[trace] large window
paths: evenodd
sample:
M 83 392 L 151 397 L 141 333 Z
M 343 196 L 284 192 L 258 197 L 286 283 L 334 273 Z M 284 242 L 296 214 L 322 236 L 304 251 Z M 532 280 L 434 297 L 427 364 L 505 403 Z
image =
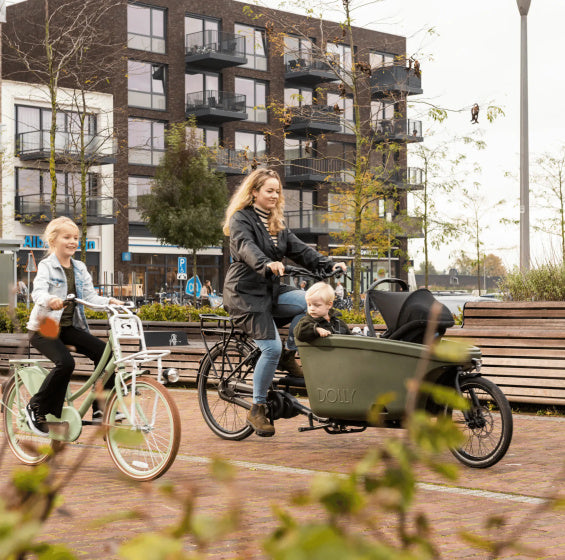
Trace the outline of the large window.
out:
M 220 29 L 219 22 L 218 20 L 193 15 L 185 17 L 185 34 L 186 42 L 185 46 L 187 49 L 193 46 L 200 46 L 218 42 L 218 33 Z
M 202 144 L 208 147 L 218 147 L 220 143 L 220 138 L 219 129 L 214 127 L 196 127 L 196 133 L 197 137 L 201 140 Z
M 390 66 L 394 64 L 396 60 L 396 55 L 388 53 L 374 51 L 369 53 L 369 60 L 371 68 L 376 68 L 386 66 Z
M 234 24 L 234 33 L 245 37 L 246 56 L 248 60 L 247 64 L 240 67 L 252 68 L 258 70 L 267 71 L 267 60 L 266 37 L 264 29 L 238 24 Z
M 335 162 L 332 166 L 335 169 L 340 169 L 342 170 L 334 175 L 335 180 L 339 182 L 352 182 L 354 173 L 355 161 L 355 145 L 350 143 L 336 142 L 327 142 L 327 157 Z
M 150 194 L 152 186 L 152 177 L 134 176 L 128 176 L 128 214 L 130 222 L 144 222 L 138 209 L 138 197 L 146 194 Z
M 132 60 L 128 60 L 128 105 L 158 110 L 166 110 L 166 105 L 165 87 L 166 65 L 160 64 L 150 63 Z
M 139 5 L 130 3 L 128 6 L 127 29 L 128 27 L 128 48 L 160 53 L 166 53 L 165 24 L 165 9 L 156 7 Z
M 235 94 L 242 94 L 246 96 L 246 111 L 248 116 L 248 120 L 258 122 L 267 123 L 266 94 L 266 83 L 261 81 L 250 79 L 235 77 Z
M 311 64 L 312 54 L 312 43 L 310 40 L 302 38 L 290 36 L 284 36 L 284 58 L 285 64 L 293 63 L 293 66 L 308 66 Z
M 311 140 L 290 138 L 286 137 L 284 141 L 284 156 L 285 160 L 292 160 L 302 158 L 310 158 L 315 157 L 316 150 L 311 141 Z
M 164 153 L 164 141 L 165 123 L 161 122 L 141 119 L 130 118 L 128 122 L 128 160 L 130 164 L 149 165 L 155 166 L 158 165 Z
M 342 44 L 328 43 L 327 46 L 327 50 L 330 60 L 333 60 L 335 65 L 335 69 L 346 83 L 350 83 L 352 64 L 352 54 L 350 46 Z
M 248 157 L 254 156 L 258 159 L 264 156 L 266 152 L 266 143 L 264 135 L 261 133 L 257 133 L 245 131 L 236 131 L 235 136 L 235 149 L 239 151 L 245 151 Z
M 202 92 L 211 91 L 216 92 L 220 90 L 220 78 L 218 74 L 212 73 L 197 73 L 195 74 L 185 74 L 185 92 L 188 93 Z
M 313 99 L 313 94 L 312 89 L 306 88 L 284 88 L 284 102 L 285 106 L 290 107 L 296 107 L 303 106 L 312 105 Z
M 327 102 L 328 106 L 333 107 L 337 106 L 340 111 L 341 133 L 354 134 L 354 115 L 353 100 L 350 98 L 343 98 L 338 95 L 339 94 L 329 93 L 327 95 Z
M 395 116 L 394 104 L 393 102 L 379 101 L 371 101 L 371 122 L 373 128 L 381 133 L 390 132 L 390 127 L 392 126 L 392 122 Z

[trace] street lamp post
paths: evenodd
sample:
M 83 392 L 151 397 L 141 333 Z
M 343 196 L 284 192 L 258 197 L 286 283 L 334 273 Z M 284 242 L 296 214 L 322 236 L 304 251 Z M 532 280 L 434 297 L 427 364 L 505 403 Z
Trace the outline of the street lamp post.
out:
M 528 76 L 527 53 L 527 17 L 530 6 L 532 0 L 517 0 L 518 9 L 521 17 L 521 61 L 520 84 L 520 270 L 525 271 L 529 270 L 530 264 L 529 214 L 529 168 L 528 115 Z

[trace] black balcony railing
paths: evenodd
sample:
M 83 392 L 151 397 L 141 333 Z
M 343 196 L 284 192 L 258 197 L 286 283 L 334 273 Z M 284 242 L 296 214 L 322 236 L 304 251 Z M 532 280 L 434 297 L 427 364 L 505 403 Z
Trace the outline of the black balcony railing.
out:
M 37 194 L 17 196 L 15 200 L 16 217 L 20 221 L 28 223 L 49 222 L 53 217 L 49 193 L 45 195 Z M 115 223 L 116 209 L 115 199 L 111 197 L 95 196 L 88 196 L 86 200 L 86 208 L 87 224 L 95 225 Z M 56 216 L 68 216 L 78 223 L 82 223 L 82 204 L 79 196 L 59 195 L 56 198 Z
M 237 94 L 229 92 L 210 90 L 199 92 L 193 92 L 186 95 L 186 110 L 187 114 L 193 114 L 198 117 L 211 119 L 216 121 L 239 120 L 243 120 L 247 118 L 246 107 L 246 96 L 242 94 Z
M 50 159 L 50 130 L 39 130 L 16 134 L 16 155 L 23 160 L 39 160 Z M 113 139 L 107 138 L 97 135 L 84 135 L 84 151 L 85 159 L 93 164 L 106 164 L 115 162 L 115 151 Z M 56 131 L 55 136 L 55 159 L 59 161 L 78 161 L 81 156 L 81 138 L 79 133 Z
M 336 158 L 329 157 L 324 159 L 308 158 L 299 158 L 285 161 L 285 174 L 286 182 L 308 181 L 315 182 L 331 182 L 336 180 L 336 177 L 341 177 L 344 172 L 344 162 Z
M 246 50 L 246 38 L 242 35 L 214 30 L 207 30 L 186 35 L 185 40 L 185 60 L 188 65 L 205 66 L 218 69 L 247 63 Z
M 374 122 L 373 135 L 374 133 L 374 140 L 378 142 L 388 140 L 406 142 L 419 142 L 423 141 L 422 130 L 422 122 L 409 119 L 379 119 Z
M 304 85 L 313 86 L 318 83 L 332 81 L 336 79 L 336 75 L 331 66 L 326 60 L 319 60 L 301 56 L 300 53 L 287 53 L 284 58 L 285 70 L 285 79 L 291 81 L 295 81 Z
M 303 133 L 310 133 L 314 134 L 328 132 L 341 132 L 341 124 L 340 115 L 334 111 L 333 107 L 320 105 L 305 105 L 297 107 L 288 107 L 286 110 L 285 124 L 288 132 Z
M 299 233 L 326 234 L 335 231 L 340 231 L 339 224 L 335 223 L 331 221 L 331 215 L 327 211 L 321 210 L 305 210 L 289 211 L 285 212 L 285 220 L 288 227 L 293 231 Z
M 372 69 L 371 81 L 370 82 L 372 94 L 377 97 L 383 97 L 395 92 L 412 95 L 424 93 L 421 86 L 421 75 L 412 68 L 402 65 L 392 65 L 390 66 L 385 66 Z
M 264 154 L 256 154 L 243 150 L 236 150 L 228 148 L 218 148 L 213 151 L 215 158 L 215 168 L 220 171 L 229 175 L 239 175 L 248 173 L 255 169 L 265 166 Z

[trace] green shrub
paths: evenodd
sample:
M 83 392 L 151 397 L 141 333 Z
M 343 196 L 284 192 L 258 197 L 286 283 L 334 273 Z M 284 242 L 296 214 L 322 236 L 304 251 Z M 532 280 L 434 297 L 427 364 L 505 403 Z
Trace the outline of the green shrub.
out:
M 556 264 L 547 263 L 527 271 L 521 271 L 516 268 L 507 275 L 499 284 L 499 288 L 505 295 L 505 299 L 517 301 L 561 301 L 565 300 L 565 264 L 562 263 Z
M 153 304 L 140 307 L 137 313 L 138 317 L 144 321 L 162 321 L 185 322 L 198 322 L 200 314 L 214 314 L 226 316 L 227 312 L 224 309 L 218 308 L 213 309 L 206 306 L 199 308 L 195 308 L 189 305 L 162 305 L 154 302 Z

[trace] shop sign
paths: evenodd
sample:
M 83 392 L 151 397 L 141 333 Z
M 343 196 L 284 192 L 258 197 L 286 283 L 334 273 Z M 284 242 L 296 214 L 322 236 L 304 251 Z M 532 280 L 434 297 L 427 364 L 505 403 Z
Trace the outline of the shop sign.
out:
M 48 248 L 48 244 L 44 242 L 41 236 L 37 235 L 25 235 L 24 238 L 23 248 L 28 249 L 41 249 Z M 87 239 L 86 242 L 86 251 L 92 250 L 92 251 L 96 250 L 96 241 Z M 78 249 L 82 248 L 81 247 L 81 240 L 79 239 Z

